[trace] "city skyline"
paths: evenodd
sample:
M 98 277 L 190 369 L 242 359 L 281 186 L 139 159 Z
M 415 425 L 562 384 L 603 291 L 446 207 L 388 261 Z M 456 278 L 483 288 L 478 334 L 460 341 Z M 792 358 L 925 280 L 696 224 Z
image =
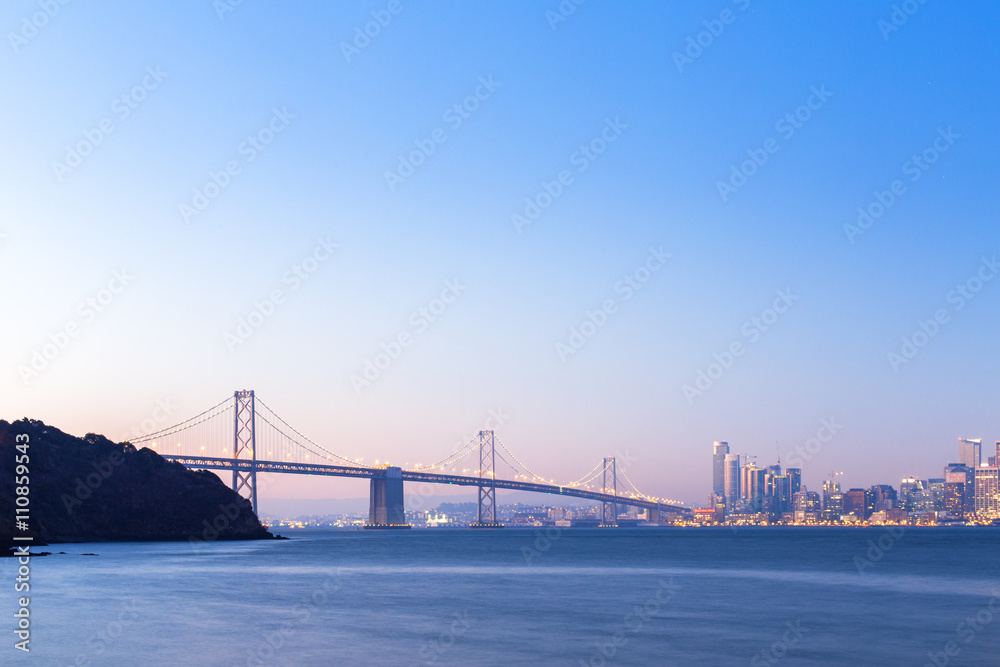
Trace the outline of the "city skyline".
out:
M 714 522 L 787 523 L 814 523 L 865 522 L 876 519 L 881 523 L 905 523 L 916 521 L 933 525 L 942 522 L 1000 522 L 1000 440 L 995 441 L 994 454 L 982 461 L 982 438 L 958 438 L 957 456 L 954 461 L 942 464 L 942 477 L 903 475 L 897 488 L 892 484 L 877 483 L 866 488 L 841 483 L 836 476 L 847 476 L 845 472 L 831 471 L 822 484 L 822 495 L 802 484 L 802 469 L 793 467 L 782 467 L 780 462 L 763 468 L 757 465 L 754 457 L 731 452 L 728 441 L 714 441 L 712 453 L 712 488 L 706 508 L 695 512 L 706 520 L 710 514 Z

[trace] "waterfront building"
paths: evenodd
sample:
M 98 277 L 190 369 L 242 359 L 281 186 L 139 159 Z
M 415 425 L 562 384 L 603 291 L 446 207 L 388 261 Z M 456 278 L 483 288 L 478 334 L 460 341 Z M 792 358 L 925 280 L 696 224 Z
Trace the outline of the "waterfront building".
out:
M 888 509 L 876 512 L 869 518 L 872 523 L 884 524 L 887 523 L 905 523 L 908 519 L 908 514 L 905 510 L 899 509 Z
M 994 466 L 981 466 L 974 471 L 975 483 L 975 495 L 974 504 L 976 515 L 981 518 L 991 519 L 1000 518 L 1000 467 Z
M 950 519 L 960 519 L 965 517 L 965 489 L 966 485 L 964 479 L 958 479 L 958 475 L 955 474 L 956 481 L 950 481 L 946 476 L 945 489 L 945 511 Z
M 821 511 L 820 498 L 818 492 L 811 492 L 806 489 L 803 489 L 793 494 L 793 504 L 794 520 L 799 523 L 810 522 L 815 522 L 819 520 Z
M 964 513 L 970 514 L 975 511 L 974 497 L 975 499 L 973 468 L 961 463 L 951 463 L 944 467 L 944 477 L 946 483 L 959 481 L 960 477 L 965 480 L 965 488 L 963 492 L 964 506 Z
M 765 475 L 765 485 L 769 490 L 769 494 L 766 498 L 767 511 L 772 518 L 776 519 L 780 518 L 782 514 L 791 511 L 791 499 L 790 480 L 788 476 L 783 474 L 777 475 Z
M 944 487 L 945 481 L 943 477 L 941 478 L 932 478 L 928 479 L 925 485 L 927 489 L 929 489 L 933 497 L 934 506 L 932 511 L 944 511 L 945 507 L 944 500 Z
M 859 520 L 865 519 L 869 516 L 866 512 L 866 493 L 865 489 L 854 488 L 849 490 L 843 494 L 843 515 L 853 515 Z
M 916 511 L 915 507 L 916 495 L 919 492 L 924 490 L 923 482 L 912 476 L 906 476 L 901 480 L 898 498 L 898 503 L 899 507 L 909 512 Z
M 827 480 L 823 486 L 823 503 L 822 516 L 825 521 L 839 521 L 840 517 L 843 512 L 843 496 L 840 485 L 833 480 Z

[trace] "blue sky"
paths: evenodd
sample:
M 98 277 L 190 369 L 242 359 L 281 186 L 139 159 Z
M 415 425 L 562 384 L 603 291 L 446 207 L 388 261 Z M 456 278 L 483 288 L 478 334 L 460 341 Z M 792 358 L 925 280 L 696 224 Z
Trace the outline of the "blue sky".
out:
M 892 31 L 894 2 L 851 2 L 803 7 L 754 2 L 613 3 L 590 0 L 556 23 L 560 3 L 269 3 L 247 0 L 220 15 L 211 1 L 70 3 L 43 20 L 38 2 L 4 4 L 2 61 L 0 267 L 6 313 L 0 393 L 5 419 L 31 415 L 71 432 L 122 433 L 151 415 L 158 399 L 174 401 L 178 419 L 200 412 L 238 388 L 252 388 L 309 437 L 352 456 L 401 460 L 440 458 L 499 407 L 510 417 L 497 432 L 534 471 L 572 480 L 618 449 L 640 460 L 629 476 L 646 492 L 702 504 L 710 488 L 711 443 L 722 439 L 765 464 L 802 446 L 831 418 L 843 427 L 803 463 L 805 483 L 814 489 L 834 469 L 848 486 L 895 483 L 906 473 L 931 478 L 956 457 L 958 436 L 1000 440 L 996 415 L 1000 281 L 984 281 L 972 300 L 948 298 L 998 253 L 998 8 L 986 3 L 916 3 Z M 277 480 L 278 495 L 353 496 L 365 491 L 347 482 Z M 351 382 L 401 332 L 414 340 L 369 386 Z M 276 289 L 284 301 L 240 344 L 226 338 Z M 862 234 L 844 231 L 896 181 L 900 194 Z M 734 342 L 744 350 L 700 395 L 685 392 Z M 614 311 L 572 355 L 559 349 L 610 298 Z M 670 255 L 627 300 L 621 281 L 645 267 L 651 248 Z M 53 358 L 27 374 L 34 353 L 75 324 L 77 332 Z M 754 154 L 763 163 L 723 200 L 718 186 Z M 417 322 L 451 281 L 459 295 L 425 328 Z M 773 305 L 780 289 L 795 297 L 765 331 L 751 323 Z M 418 166 L 390 188 L 385 177 L 422 145 Z M 392 20 L 344 56 L 372 15 Z M 110 285 L 119 290 L 99 313 L 83 305 Z M 916 333 L 922 344 L 903 365 L 889 361 Z M 528 225 L 515 225 L 528 200 L 548 204 Z M 71 170 L 60 166 L 81 142 L 97 144 Z M 322 256 L 306 279 L 288 277 L 316 251 Z M 926 341 L 918 332 L 941 309 L 947 318 Z M 915 181 L 911 157 L 925 153 L 935 160 Z M 778 122 L 797 111 L 804 116 L 792 133 Z

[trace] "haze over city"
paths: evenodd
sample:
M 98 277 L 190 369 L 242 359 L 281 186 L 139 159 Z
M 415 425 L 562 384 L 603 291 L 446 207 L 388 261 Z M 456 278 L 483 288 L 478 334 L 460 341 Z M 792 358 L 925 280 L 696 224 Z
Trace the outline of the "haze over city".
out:
M 91 431 L 122 439 L 152 419 L 157 427 L 177 423 L 243 388 L 254 389 L 310 438 L 352 456 L 403 463 L 438 460 L 492 421 L 499 437 L 540 474 L 573 480 L 605 457 L 626 452 L 638 462 L 628 473 L 643 492 L 701 506 L 711 488 L 712 442 L 723 441 L 763 465 L 786 459 L 832 421 L 840 428 L 801 464 L 803 484 L 816 491 L 831 470 L 843 471 L 845 486 L 898 485 L 902 476 L 938 477 L 961 437 L 1000 440 L 995 412 L 998 326 L 997 127 L 994 45 L 998 7 L 926 4 L 896 27 L 890 5 L 783 7 L 743 0 L 711 6 L 584 4 L 554 20 L 555 3 L 429 7 L 407 2 L 367 43 L 356 34 L 386 3 L 304 7 L 242 3 L 220 13 L 211 3 L 66 5 L 35 35 L 10 42 L 0 81 L 18 100 L 0 109 L 6 158 L 0 166 L 0 270 L 6 309 L 18 322 L 2 329 L 4 418 L 40 418 L 78 436 Z M 360 497 L 368 492 L 364 480 L 273 479 L 267 492 L 277 497 Z M 18 26 L 38 5 L 19 1 L 0 10 L 2 25 Z

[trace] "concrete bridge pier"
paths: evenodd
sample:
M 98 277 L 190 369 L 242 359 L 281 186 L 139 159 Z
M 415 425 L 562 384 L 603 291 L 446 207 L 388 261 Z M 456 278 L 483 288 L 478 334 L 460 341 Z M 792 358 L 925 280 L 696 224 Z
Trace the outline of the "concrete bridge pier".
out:
M 364 527 L 368 529 L 388 529 L 411 528 L 406 522 L 404 504 L 402 472 L 399 467 L 387 467 L 384 471 L 384 476 L 372 477 L 370 485 L 370 507 L 368 523 Z

